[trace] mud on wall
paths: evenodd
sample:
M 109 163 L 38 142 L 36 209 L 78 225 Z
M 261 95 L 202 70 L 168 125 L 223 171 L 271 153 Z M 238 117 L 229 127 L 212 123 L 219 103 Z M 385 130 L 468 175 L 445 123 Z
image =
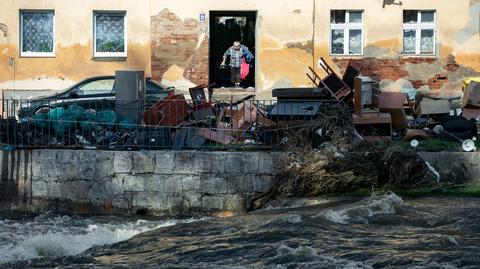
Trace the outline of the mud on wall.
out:
M 147 74 L 150 73 L 150 35 L 148 11 L 149 7 L 149 0 L 134 1 L 122 0 L 111 1 L 107 0 L 65 1 L 46 0 L 42 1 L 16 0 L 2 0 L 0 11 L 0 90 L 4 89 L 55 90 L 62 89 L 76 82 L 92 76 L 107 75 L 113 75 L 116 70 L 129 68 L 146 70 Z M 21 9 L 28 9 L 32 10 L 43 9 L 54 10 L 55 16 L 55 56 L 38 58 L 26 57 L 20 57 L 19 47 L 20 33 L 19 18 Z M 126 11 L 127 43 L 128 50 L 126 58 L 93 58 L 93 15 L 94 11 Z

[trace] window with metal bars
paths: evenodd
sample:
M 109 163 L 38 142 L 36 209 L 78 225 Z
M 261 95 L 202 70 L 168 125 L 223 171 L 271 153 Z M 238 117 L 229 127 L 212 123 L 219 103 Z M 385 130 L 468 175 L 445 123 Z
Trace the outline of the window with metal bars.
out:
M 94 57 L 127 57 L 126 25 L 125 21 L 126 19 L 126 12 L 102 12 L 96 11 L 94 14 Z

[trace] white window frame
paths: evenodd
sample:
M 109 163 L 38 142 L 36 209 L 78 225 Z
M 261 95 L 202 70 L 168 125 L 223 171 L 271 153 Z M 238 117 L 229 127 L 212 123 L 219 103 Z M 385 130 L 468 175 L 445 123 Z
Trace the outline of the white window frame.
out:
M 338 10 L 341 11 L 345 11 L 345 23 L 330 23 L 330 31 L 329 36 L 330 34 L 329 50 L 331 55 L 338 56 L 364 56 L 364 14 L 365 14 L 364 10 Z M 350 30 L 361 30 L 361 53 L 357 54 L 349 54 L 349 38 Z M 333 38 L 332 34 L 333 30 L 344 30 L 344 53 L 342 54 L 333 53 L 332 38 Z M 361 12 L 362 16 L 362 23 L 350 23 L 350 12 Z M 330 15 L 330 22 L 331 20 L 331 12 L 335 10 L 331 10 Z
M 97 10 L 93 12 L 93 57 L 96 58 L 126 58 L 127 56 L 128 49 L 127 28 L 127 12 L 125 11 L 109 11 Z M 103 14 L 114 14 L 123 15 L 124 31 L 124 51 L 122 52 L 97 52 L 96 43 L 96 20 L 97 16 Z
M 46 9 L 47 10 L 40 9 L 36 9 L 34 10 L 20 10 L 20 34 L 19 38 L 20 46 L 19 45 L 20 51 L 20 57 L 33 57 L 31 58 L 39 57 L 37 58 L 43 57 L 47 58 L 48 57 L 55 57 L 56 55 L 56 30 L 55 15 L 55 11 Z M 52 52 L 24 52 L 23 49 L 23 13 L 28 12 L 32 13 L 36 12 L 41 13 L 52 13 L 53 15 L 53 34 L 52 32 L 53 39 Z
M 436 41 L 437 31 L 436 26 L 437 18 L 437 14 L 436 10 L 410 10 L 418 12 L 417 17 L 417 23 L 403 23 L 402 40 L 402 55 L 407 56 L 436 56 Z M 421 30 L 433 30 L 433 53 L 421 53 Z M 415 53 L 405 53 L 404 50 L 405 47 L 404 42 L 404 30 L 416 30 Z M 423 12 L 434 12 L 434 22 L 421 22 Z M 404 16 L 402 13 L 402 20 L 404 19 L 403 16 Z

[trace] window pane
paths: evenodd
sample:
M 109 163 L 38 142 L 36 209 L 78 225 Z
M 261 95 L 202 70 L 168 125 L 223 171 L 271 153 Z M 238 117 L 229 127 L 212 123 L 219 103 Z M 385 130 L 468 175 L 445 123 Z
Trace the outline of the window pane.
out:
M 96 14 L 96 52 L 125 52 L 124 27 L 124 14 L 107 14 Z
M 434 50 L 434 30 L 430 29 L 431 30 L 421 30 L 421 53 L 424 54 L 432 54 L 434 53 L 433 48 Z
M 349 33 L 349 54 L 361 54 L 362 52 L 362 31 L 360 30 L 350 30 Z
M 22 12 L 22 42 L 23 52 L 53 52 L 53 16 L 54 18 L 53 12 Z
M 434 16 L 435 12 L 431 11 L 423 11 L 425 12 L 421 12 L 421 21 L 424 22 L 434 22 Z
M 345 23 L 346 11 L 344 10 L 332 10 L 331 13 L 331 23 L 336 24 Z
M 403 45 L 403 53 L 406 54 L 415 54 L 416 50 L 416 30 L 404 30 Z
M 332 54 L 344 54 L 344 31 L 342 30 L 332 30 L 332 45 L 331 43 L 332 50 Z
M 403 19 L 404 23 L 417 23 L 418 19 L 418 11 L 409 10 L 405 10 L 403 15 Z
M 114 84 L 114 80 L 112 79 L 107 79 L 103 80 L 99 80 L 90 82 L 80 87 L 77 92 L 80 95 L 101 94 L 109 93 L 112 92 Z
M 362 21 L 362 11 L 350 11 L 349 14 L 349 22 L 352 23 L 361 23 Z

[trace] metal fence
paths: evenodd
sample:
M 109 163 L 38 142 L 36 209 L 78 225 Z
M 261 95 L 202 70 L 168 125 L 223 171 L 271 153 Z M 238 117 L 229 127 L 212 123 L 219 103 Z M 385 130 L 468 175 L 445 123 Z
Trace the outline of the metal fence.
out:
M 339 105 L 339 102 L 325 101 L 295 100 L 278 102 L 261 100 L 242 100 L 235 102 L 206 102 L 200 103 L 187 100 L 181 95 L 171 95 L 161 101 L 147 100 L 119 100 L 114 98 L 64 99 L 2 100 L 2 117 L 0 123 L 0 140 L 3 145 L 24 148 L 68 148 L 133 150 L 134 149 L 229 149 L 233 148 L 244 149 L 278 149 L 286 144 L 284 131 L 307 126 L 321 115 L 320 110 Z

